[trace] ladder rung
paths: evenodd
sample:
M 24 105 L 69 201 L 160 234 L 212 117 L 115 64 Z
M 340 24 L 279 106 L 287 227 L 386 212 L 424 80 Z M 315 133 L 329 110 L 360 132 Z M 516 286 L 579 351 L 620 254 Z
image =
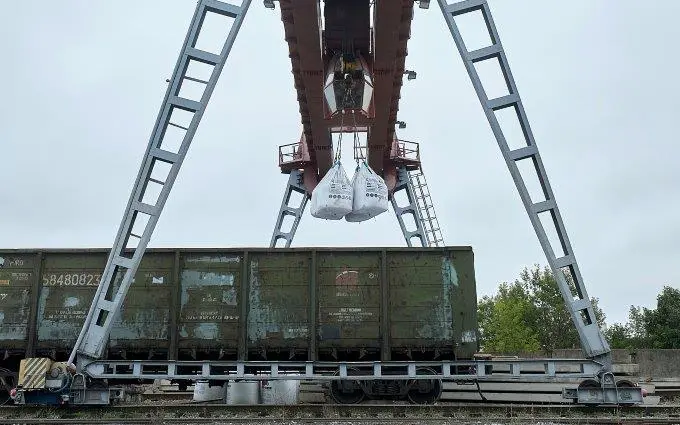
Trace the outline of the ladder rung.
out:
M 459 2 L 447 5 L 446 11 L 456 16 L 480 9 L 486 2 L 486 0 L 465 0 Z
M 215 65 L 219 63 L 221 59 L 221 56 L 201 50 L 194 48 L 187 48 L 187 54 L 189 58 L 211 65 Z
M 519 102 L 519 96 L 516 94 L 507 94 L 509 95 L 502 96 L 498 98 L 487 100 L 487 107 L 495 111 L 496 110 L 505 108 L 510 106 Z
M 468 53 L 468 60 L 473 62 L 477 62 L 492 58 L 493 57 L 498 55 L 502 50 L 501 45 L 497 43 L 490 46 L 485 47 Z
M 133 233 L 130 233 L 129 235 L 136 238 L 141 239 L 141 236 Z
M 157 208 L 153 206 L 141 202 L 137 202 L 133 204 L 132 208 L 137 211 L 144 213 L 148 215 L 156 215 Z
M 166 184 L 164 183 L 166 182 L 153 178 L 149 178 L 148 180 L 155 183 L 162 185 Z
M 151 153 L 154 157 L 163 161 L 173 164 L 179 161 L 179 155 L 168 151 L 157 148 L 153 148 Z
M 534 156 L 538 152 L 536 146 L 532 145 L 513 150 L 509 152 L 509 156 L 512 160 L 517 161 L 525 159 Z
M 169 103 L 174 106 L 183 109 L 193 112 L 195 112 L 201 109 L 202 103 L 191 100 L 175 96 L 170 99 Z
M 113 302 L 107 300 L 103 297 L 101 297 L 98 302 L 97 305 L 100 309 L 110 312 L 114 311 L 114 306 Z
M 241 12 L 243 8 L 231 4 L 216 0 L 205 0 L 205 4 L 207 9 L 214 12 L 234 18 L 236 18 Z
M 186 131 L 188 131 L 188 128 L 175 123 L 169 121 L 168 124 L 175 127 L 182 129 Z
M 116 256 L 113 261 L 113 264 L 129 269 L 133 267 L 134 261 L 133 263 L 132 259 L 120 256 Z
M 566 255 L 566 256 L 558 258 L 556 258 L 555 263 L 556 267 L 559 268 L 563 268 L 571 265 L 575 263 L 575 259 L 574 259 L 573 255 Z
M 204 84 L 208 84 L 209 82 L 207 81 L 192 77 L 188 76 L 184 76 L 184 79 L 200 83 Z
M 575 312 L 576 311 L 580 311 L 586 309 L 588 306 L 588 300 L 584 299 L 580 299 L 572 301 L 572 306 Z
M 534 203 L 531 208 L 533 212 L 537 214 L 556 208 L 556 204 L 554 200 L 547 200 L 542 202 Z

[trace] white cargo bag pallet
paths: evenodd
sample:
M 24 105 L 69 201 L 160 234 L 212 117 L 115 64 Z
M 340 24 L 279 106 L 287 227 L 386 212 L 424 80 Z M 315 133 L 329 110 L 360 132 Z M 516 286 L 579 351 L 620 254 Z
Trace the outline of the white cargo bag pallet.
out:
M 331 220 L 340 220 L 348 213 L 352 211 L 353 201 L 353 190 L 346 173 L 340 162 L 341 161 L 337 161 L 321 180 L 312 192 L 311 203 L 311 214 L 313 217 Z
M 364 160 L 362 164 L 358 165 L 354 175 L 352 183 L 353 191 L 353 206 L 352 211 L 345 216 L 346 221 L 351 222 L 358 222 L 365 221 L 378 215 L 388 210 L 388 190 L 383 178 L 377 175 Z

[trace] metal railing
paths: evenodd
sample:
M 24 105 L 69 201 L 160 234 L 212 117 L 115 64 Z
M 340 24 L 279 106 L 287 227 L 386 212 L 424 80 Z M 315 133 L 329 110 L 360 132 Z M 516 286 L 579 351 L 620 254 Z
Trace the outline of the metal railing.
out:
M 390 155 L 391 160 L 415 163 L 420 163 L 420 159 L 419 144 L 415 142 L 408 141 L 395 139 L 392 144 Z
M 390 159 L 396 163 L 399 164 L 415 166 L 420 164 L 420 159 L 419 144 L 415 142 L 395 139 L 392 144 L 390 152 Z M 366 154 L 367 148 L 366 144 L 356 140 L 354 142 L 354 158 L 357 160 L 364 160 L 367 156 Z
M 305 163 L 310 161 L 310 157 L 305 145 L 300 142 L 293 143 L 279 146 L 279 166 L 283 167 L 287 165 L 297 165 Z

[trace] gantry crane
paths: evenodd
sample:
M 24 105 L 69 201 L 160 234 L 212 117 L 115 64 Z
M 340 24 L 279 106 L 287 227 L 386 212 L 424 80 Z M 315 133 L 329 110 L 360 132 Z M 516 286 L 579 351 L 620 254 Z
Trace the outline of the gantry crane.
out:
M 431 382 L 443 379 L 470 381 L 505 379 L 546 381 L 564 377 L 584 378 L 584 384 L 575 391 L 565 391 L 565 396 L 583 403 L 623 402 L 638 403 L 642 401 L 641 388 L 617 386 L 612 373 L 611 349 L 599 329 L 582 277 L 523 106 L 509 63 L 486 0 L 466 0 L 450 4 L 445 0 L 436 0 L 439 6 L 552 271 L 578 333 L 586 360 L 541 359 L 508 361 L 374 362 L 250 362 L 243 358 L 235 362 L 131 361 L 108 361 L 102 359 L 114 319 L 126 295 L 252 1 L 245 0 L 238 6 L 216 0 L 199 0 L 179 56 L 113 246 L 86 320 L 67 363 L 68 391 L 62 396 L 73 404 L 107 404 L 113 389 L 103 383 L 129 379 L 201 379 L 222 380 L 245 379 L 298 379 L 370 381 L 393 380 Z M 311 191 L 333 163 L 332 133 L 366 131 L 368 144 L 354 148 L 386 182 L 407 243 L 417 237 L 423 246 L 441 244 L 441 234 L 430 212 L 431 200 L 422 175 L 417 144 L 399 140 L 395 133 L 400 88 L 405 71 L 404 64 L 415 0 L 325 0 L 322 17 L 320 0 L 278 0 L 289 51 L 303 130 L 299 142 L 279 147 L 281 172 L 290 174 L 271 243 L 283 239 L 289 247 Z M 481 14 L 492 43 L 478 50 L 468 51 L 455 20 L 468 12 Z M 204 20 L 211 13 L 234 20 L 221 50 L 208 51 L 197 46 Z M 489 99 L 475 67 L 483 61 L 497 61 L 506 81 L 507 95 Z M 526 138 L 524 147 L 510 149 L 496 114 L 508 110 L 515 114 Z M 532 199 L 518 168 L 518 161 L 531 162 L 543 189 L 543 199 Z M 540 218 L 547 215 L 559 235 L 560 247 L 552 247 Z M 187 98 L 180 91 L 187 80 L 204 85 L 201 97 Z M 211 67 L 210 77 L 204 80 L 190 75 L 193 63 Z M 410 204 L 404 207 L 394 204 L 394 192 L 406 190 Z M 401 215 L 411 212 L 416 216 L 417 230 L 406 229 Z M 282 231 L 283 218 L 289 215 L 294 219 L 291 231 Z M 292 192 L 302 193 L 300 205 L 288 205 Z M 578 373 L 560 373 L 561 365 L 577 365 Z M 180 113 L 191 117 L 184 124 L 175 119 Z M 419 8 L 429 9 L 429 0 L 419 0 Z M 31 393 L 26 391 L 16 399 L 25 402 Z M 418 208 L 416 199 L 425 199 L 424 208 Z M 274 8 L 274 0 L 264 0 L 266 7 Z M 545 368 L 543 373 L 535 373 L 536 366 Z M 169 139 L 181 141 L 174 148 Z M 284 367 L 295 376 L 281 373 Z M 418 373 L 425 366 L 430 374 Z M 497 372 L 504 363 L 508 370 Z M 351 367 L 359 376 L 347 373 Z

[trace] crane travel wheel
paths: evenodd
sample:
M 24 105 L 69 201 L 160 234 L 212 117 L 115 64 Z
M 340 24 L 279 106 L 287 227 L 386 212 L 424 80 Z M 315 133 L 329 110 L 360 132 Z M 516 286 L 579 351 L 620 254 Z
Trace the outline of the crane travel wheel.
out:
M 594 379 L 587 379 L 581 382 L 578 386 L 578 392 L 577 403 L 592 406 L 611 404 L 623 406 L 637 404 L 641 403 L 639 396 L 643 397 L 647 394 L 644 390 L 640 391 L 637 385 L 630 380 L 622 379 L 614 382 L 613 375 L 602 383 Z

